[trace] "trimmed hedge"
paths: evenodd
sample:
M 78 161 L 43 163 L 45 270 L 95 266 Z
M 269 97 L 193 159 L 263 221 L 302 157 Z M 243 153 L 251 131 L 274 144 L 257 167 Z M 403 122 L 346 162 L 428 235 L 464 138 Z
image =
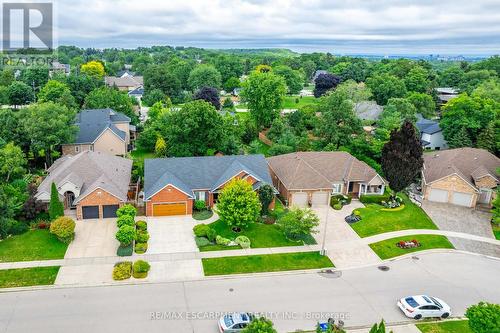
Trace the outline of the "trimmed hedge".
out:
M 130 216 L 134 219 L 137 213 L 137 209 L 133 206 L 129 204 L 126 204 L 122 206 L 116 211 L 117 216 L 119 217 L 126 216 L 124 215 Z
M 196 237 L 206 237 L 207 235 L 207 233 L 210 228 L 208 225 L 204 224 L 198 224 L 193 227 L 193 231 Z
M 146 231 L 137 231 L 136 236 L 136 242 L 142 243 L 146 243 L 149 239 L 150 237 L 149 233 Z
M 390 197 L 390 195 L 389 193 L 385 193 L 382 195 L 362 195 L 359 200 L 364 204 L 379 204 L 379 206 L 382 202 L 383 201 L 388 201 Z
M 117 250 L 117 255 L 120 256 L 131 256 L 133 253 L 133 244 L 128 244 L 130 245 L 124 246 L 120 245 Z
M 137 231 L 147 231 L 147 222 L 145 221 L 137 221 L 136 223 L 136 227 Z
M 135 261 L 132 267 L 132 273 L 133 277 L 138 279 L 142 278 L 146 278 L 150 269 L 150 264 L 147 262 L 143 260 L 139 260 Z
M 120 228 L 123 226 L 127 225 L 128 226 L 134 226 L 135 224 L 134 217 L 133 217 L 129 215 L 121 215 L 117 220 L 117 227 Z
M 197 246 L 197 247 L 201 247 L 206 246 L 211 244 L 211 242 L 205 237 L 195 237 L 195 242 Z
M 135 249 L 134 249 L 136 254 L 143 254 L 147 251 L 148 247 L 148 243 L 146 242 L 140 243 L 142 242 L 136 242 L 135 245 Z
M 119 262 L 115 264 L 113 271 L 112 276 L 114 280 L 124 280 L 130 278 L 132 274 L 132 262 L 128 261 L 124 261 L 126 262 Z
M 125 246 L 130 244 L 135 240 L 136 236 L 136 231 L 134 227 L 129 225 L 125 225 L 121 227 L 120 227 L 116 233 L 115 237 L 121 244 Z
M 58 218 L 53 222 L 51 223 L 50 228 L 50 233 L 54 234 L 61 242 L 68 244 L 74 239 L 75 234 L 74 229 L 75 231 L 75 222 L 71 218 L 62 216 Z

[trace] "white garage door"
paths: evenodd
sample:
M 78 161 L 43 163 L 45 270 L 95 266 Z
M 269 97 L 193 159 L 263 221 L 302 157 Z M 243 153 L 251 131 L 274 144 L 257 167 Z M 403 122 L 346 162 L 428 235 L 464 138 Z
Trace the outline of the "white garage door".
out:
M 292 206 L 302 207 L 306 207 L 308 202 L 307 199 L 307 193 L 303 192 L 292 193 Z
M 328 203 L 329 193 L 327 192 L 314 192 L 312 196 L 312 205 L 327 205 Z
M 471 205 L 473 195 L 469 193 L 455 192 L 453 192 L 452 195 L 452 202 L 453 204 L 467 207 L 470 207 Z
M 448 202 L 448 191 L 439 189 L 431 189 L 428 199 L 430 201 L 437 202 L 441 202 L 445 203 Z

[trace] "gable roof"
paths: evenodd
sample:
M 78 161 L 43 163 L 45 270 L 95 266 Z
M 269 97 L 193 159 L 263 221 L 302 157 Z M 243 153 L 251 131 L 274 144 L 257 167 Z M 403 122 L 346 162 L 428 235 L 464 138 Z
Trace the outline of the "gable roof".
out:
M 350 181 L 361 181 L 368 182 L 373 179 L 377 175 L 376 171 L 364 162 L 360 161 L 348 153 L 340 151 L 334 152 L 299 152 L 276 156 L 268 158 L 269 165 L 287 189 L 331 189 L 333 183 L 342 183 Z
M 138 87 L 143 85 L 143 78 L 144 77 L 140 76 L 125 75 L 125 76 L 118 77 L 110 76 L 105 76 L 105 84 L 111 87 L 113 86 L 120 87 Z
M 472 185 L 480 178 L 489 175 L 499 183 L 498 176 L 495 170 L 500 167 L 500 159 L 484 149 L 470 148 L 458 148 L 456 149 L 444 150 L 434 154 L 424 154 L 424 166 L 423 173 L 426 183 L 431 183 L 450 175 L 457 174 Z
M 115 112 L 114 110 L 108 108 L 106 109 L 91 109 L 83 110 L 77 114 L 75 123 L 79 129 L 74 143 L 79 144 L 85 144 L 92 143 L 108 128 L 123 141 L 125 141 L 127 134 L 116 127 L 115 123 L 126 122 L 130 123 L 130 118 L 123 114 Z
M 438 122 L 436 121 L 423 118 L 421 118 L 416 122 L 416 126 L 421 133 L 431 134 L 431 135 L 439 132 L 443 130 L 440 127 Z
M 270 177 L 267 162 L 263 155 L 230 155 L 228 156 L 213 156 L 191 157 L 146 159 L 144 169 L 144 196 L 146 200 L 169 184 L 173 185 L 193 198 L 194 196 L 193 190 L 201 189 L 214 191 L 233 177 L 242 171 L 250 174 L 259 181 L 255 184 L 256 188 L 266 184 L 272 185 L 272 181 Z
M 75 155 L 67 155 L 60 158 L 48 169 L 49 174 L 40 185 L 38 189 L 37 196 L 43 192 L 50 193 L 51 185 L 53 182 L 59 187 L 65 183 L 70 182 L 81 189 L 80 194 L 75 200 L 76 203 L 96 189 L 100 188 L 113 195 L 123 201 L 127 201 L 127 194 L 131 177 L 132 160 L 127 159 L 99 152 L 89 151 L 85 151 Z

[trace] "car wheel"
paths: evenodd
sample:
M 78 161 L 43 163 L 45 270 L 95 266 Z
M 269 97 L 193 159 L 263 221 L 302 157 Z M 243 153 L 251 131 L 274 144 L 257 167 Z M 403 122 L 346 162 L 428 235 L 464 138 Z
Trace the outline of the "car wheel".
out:
M 449 317 L 449 313 L 443 313 L 441 316 L 441 318 L 445 319 Z
M 415 318 L 413 319 L 418 320 L 422 318 L 422 315 L 420 314 L 418 314 L 413 317 Z

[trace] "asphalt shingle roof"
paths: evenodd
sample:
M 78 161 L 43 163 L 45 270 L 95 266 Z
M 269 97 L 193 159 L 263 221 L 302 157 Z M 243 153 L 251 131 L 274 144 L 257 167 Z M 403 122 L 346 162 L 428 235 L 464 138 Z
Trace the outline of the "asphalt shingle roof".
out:
M 421 133 L 432 134 L 434 134 L 441 131 L 441 129 L 438 122 L 432 120 L 421 118 L 423 119 L 419 119 L 416 123 L 416 126 Z
M 231 155 L 229 156 L 214 156 L 192 157 L 166 158 L 146 159 L 144 169 L 145 176 L 144 181 L 144 185 L 145 199 L 148 199 L 167 185 L 171 184 L 193 197 L 193 190 L 214 190 L 240 172 L 245 171 L 260 180 L 260 185 L 268 184 L 272 186 L 272 182 L 269 172 L 267 162 L 263 155 Z
M 78 131 L 75 143 L 79 144 L 92 143 L 100 136 L 102 132 L 108 128 L 110 129 L 123 140 L 125 141 L 126 137 L 126 133 L 117 128 L 113 123 L 124 122 L 130 122 L 130 118 L 123 114 L 115 112 L 114 110 L 107 108 L 109 109 L 93 109 L 83 110 L 77 114 L 75 123 L 78 127 Z

